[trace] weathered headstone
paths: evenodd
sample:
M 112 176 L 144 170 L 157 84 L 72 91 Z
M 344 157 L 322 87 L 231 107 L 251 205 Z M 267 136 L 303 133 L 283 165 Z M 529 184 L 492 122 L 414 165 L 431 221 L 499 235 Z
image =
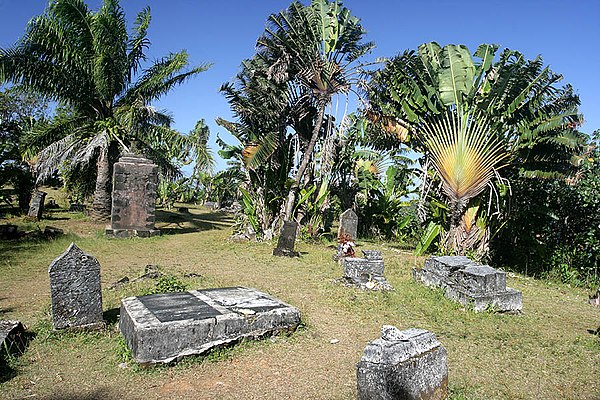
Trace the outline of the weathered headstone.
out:
M 376 250 L 362 250 L 366 258 L 350 257 L 345 257 L 340 259 L 344 269 L 344 279 L 351 285 L 357 286 L 362 289 L 377 290 L 393 290 L 392 286 L 388 283 L 384 276 L 384 262 L 380 251 Z
M 357 240 L 358 226 L 358 217 L 356 213 L 352 209 L 348 209 L 340 215 L 338 232 L 338 238 L 347 233 L 353 240 Z
M 52 320 L 55 329 L 78 327 L 83 328 L 100 328 L 104 326 L 102 310 L 102 299 L 100 277 L 100 265 L 96 258 L 84 252 L 72 242 L 67 250 L 50 264 L 49 269 L 52 310 Z
M 114 165 L 111 222 L 111 226 L 105 230 L 108 236 L 123 237 L 129 237 L 134 236 L 147 237 L 160 234 L 159 230 L 155 229 L 155 209 L 156 193 L 158 182 L 158 166 L 148 159 L 132 154 L 126 154 Z
M 278 256 L 286 256 L 293 257 L 298 256 L 298 253 L 294 251 L 296 237 L 296 233 L 298 228 L 297 222 L 293 221 L 285 221 L 278 240 L 277 247 L 273 251 L 273 255 Z
M 44 208 L 44 204 L 45 198 L 47 194 L 46 192 L 36 190 L 33 194 L 31 199 L 29 208 L 27 216 L 31 218 L 34 218 L 38 220 L 42 219 L 42 216 Z
M 25 346 L 25 340 L 24 336 L 25 332 L 25 328 L 20 321 L 12 320 L 0 320 L 0 364 L 6 361 L 7 356 L 10 356 L 15 353 L 19 353 L 23 351 Z
M 476 263 L 464 256 L 443 256 L 441 257 L 431 257 L 425 261 L 424 267 L 419 269 L 413 269 L 414 278 L 428 286 L 440 287 L 444 289 L 446 297 L 454 300 L 466 306 L 471 306 L 477 313 L 491 308 L 501 312 L 519 312 L 522 308 L 522 295 L 520 291 L 506 287 L 506 273 L 488 266 Z
M 394 399 L 419 400 L 438 400 L 446 399 L 448 395 L 448 377 L 447 354 L 445 349 L 432 333 L 422 329 L 413 328 L 401 331 L 392 326 L 382 326 L 382 337 L 371 342 L 367 346 L 360 361 L 357 365 L 358 399 L 363 400 L 390 400 Z
M 225 288 L 162 294 L 126 298 L 121 301 L 119 328 L 132 352 L 135 361 L 139 363 L 167 363 L 186 355 L 200 354 L 214 347 L 244 338 L 260 337 L 266 334 L 294 330 L 301 321 L 299 310 L 257 290 L 243 287 Z

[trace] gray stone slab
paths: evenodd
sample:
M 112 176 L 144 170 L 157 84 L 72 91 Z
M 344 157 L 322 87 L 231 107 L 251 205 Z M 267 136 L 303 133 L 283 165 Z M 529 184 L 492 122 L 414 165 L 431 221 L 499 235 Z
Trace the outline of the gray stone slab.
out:
M 381 251 L 377 250 L 362 250 L 362 252 L 365 258 L 369 260 L 381 260 L 383 259 Z
M 471 308 L 477 312 L 482 312 L 487 310 L 499 312 L 505 312 L 509 313 L 522 311 L 522 292 L 512 288 L 508 288 L 504 291 L 487 294 L 474 294 L 463 291 L 459 288 L 448 286 L 445 291 L 445 296 L 450 299 L 454 300 L 467 307 Z
M 412 269 L 414 279 L 423 283 L 427 286 L 443 288 L 447 297 L 473 309 L 474 311 L 479 312 L 491 309 L 500 312 L 518 312 L 522 310 L 522 295 L 520 291 L 506 287 L 506 272 L 484 265 L 478 264 L 463 256 L 446 256 L 442 257 L 431 257 L 425 261 L 425 267 Z
M 362 400 L 379 399 L 383 400 L 402 399 L 446 399 L 448 395 L 448 377 L 447 354 L 445 349 L 432 333 L 422 329 L 413 328 L 401 331 L 392 326 L 383 326 L 382 331 L 382 336 L 368 344 L 357 367 L 358 398 Z
M 121 313 L 119 328 L 132 352 L 135 361 L 139 363 L 168 363 L 186 355 L 200 354 L 216 346 L 248 337 L 259 337 L 266 334 L 295 329 L 300 322 L 300 314 L 299 310 L 265 293 L 245 287 L 232 287 L 184 292 L 125 298 L 121 302 Z
M 488 294 L 506 291 L 506 273 L 495 269 L 487 265 L 471 265 L 458 270 L 453 274 L 451 279 L 452 285 L 462 289 L 464 291 L 474 294 Z
M 72 242 L 67 250 L 50 264 L 49 269 L 50 286 L 52 309 L 52 320 L 55 329 L 82 327 L 97 328 L 104 325 L 102 311 L 102 299 L 100 277 L 100 265 L 96 258 L 84 252 Z

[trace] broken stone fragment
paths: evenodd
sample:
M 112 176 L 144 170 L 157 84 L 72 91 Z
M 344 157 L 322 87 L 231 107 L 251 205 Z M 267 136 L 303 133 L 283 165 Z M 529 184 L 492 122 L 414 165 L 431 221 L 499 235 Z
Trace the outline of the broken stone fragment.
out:
M 413 328 L 402 331 L 392 326 L 383 326 L 381 338 L 373 341 L 368 344 L 357 367 L 358 398 L 362 400 L 423 399 L 446 399 L 448 395 L 448 377 L 447 354 L 445 349 L 432 333 L 422 329 Z

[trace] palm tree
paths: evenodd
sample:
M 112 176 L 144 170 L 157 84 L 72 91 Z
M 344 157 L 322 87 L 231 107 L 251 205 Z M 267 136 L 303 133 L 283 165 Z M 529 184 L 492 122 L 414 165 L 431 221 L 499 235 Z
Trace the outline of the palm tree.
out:
M 296 105 L 295 109 L 300 115 L 300 121 L 312 111 L 312 128 L 308 142 L 304 147 L 302 156 L 287 197 L 284 209 L 284 220 L 289 220 L 292 216 L 296 196 L 322 131 L 327 106 L 331 104 L 332 98 L 339 94 L 345 95 L 354 90 L 353 85 L 356 81 L 357 69 L 355 63 L 357 59 L 372 49 L 373 43 L 360 43 L 365 32 L 358 18 L 351 16 L 350 11 L 337 1 L 315 0 L 307 7 L 298 2 L 294 2 L 285 10 L 268 18 L 268 25 L 264 33 L 257 42 L 257 57 L 268 65 L 269 78 L 278 83 L 287 83 L 289 98 L 294 98 Z
M 206 64 L 188 69 L 188 54 L 184 51 L 169 54 L 142 71 L 141 65 L 146 60 L 145 51 L 150 44 L 146 34 L 150 23 L 150 9 L 146 8 L 137 15 L 132 34 L 128 35 L 124 12 L 117 0 L 105 0 L 98 12 L 92 12 L 82 0 L 57 0 L 50 3 L 44 14 L 31 20 L 23 37 L 14 48 L 0 50 L 0 80 L 19 84 L 68 107 L 70 113 L 31 133 L 27 142 L 38 155 L 37 168 L 41 181 L 66 162 L 71 169 L 96 162 L 96 183 L 91 217 L 102 221 L 109 217 L 111 208 L 112 166 L 121 150 L 133 149 L 144 152 L 168 173 L 178 172 L 171 162 L 172 158 L 187 154 L 190 144 L 185 137 L 169 127 L 173 119 L 165 112 L 154 109 L 151 104 L 176 86 L 208 68 Z
M 506 50 L 501 53 L 498 61 L 494 62 L 498 48 L 494 45 L 481 45 L 473 55 L 480 60 L 475 61 L 465 46 L 448 45 L 442 48 L 436 42 L 420 45 L 418 52 L 407 51 L 387 63 L 385 67 L 373 75 L 369 90 L 370 108 L 366 116 L 372 121 L 373 142 L 382 147 L 397 147 L 398 141 L 407 142 L 414 149 L 424 154 L 441 181 L 441 188 L 449 203 L 450 215 L 450 227 L 445 245 L 448 250 L 463 254 L 475 243 L 469 232 L 474 223 L 478 206 L 470 203 L 498 176 L 498 170 L 508 165 L 532 176 L 547 176 L 557 173 L 565 164 L 565 153 L 577 146 L 572 131 L 582 119 L 577 111 L 579 100 L 569 85 L 557 86 L 562 77 L 543 66 L 541 58 L 529 61 L 516 51 Z

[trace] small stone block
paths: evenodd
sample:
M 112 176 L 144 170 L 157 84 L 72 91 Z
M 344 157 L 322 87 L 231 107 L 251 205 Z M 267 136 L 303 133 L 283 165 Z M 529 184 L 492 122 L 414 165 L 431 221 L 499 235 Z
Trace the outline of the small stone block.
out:
M 392 326 L 383 326 L 382 331 L 382 337 L 371 342 L 367 346 L 360 361 L 357 365 L 358 399 L 363 400 L 380 399 L 384 400 L 401 399 L 446 399 L 448 395 L 448 377 L 447 354 L 445 349 L 432 333 L 425 330 L 413 328 L 401 331 Z
M 356 282 L 357 283 L 362 283 L 370 281 L 375 277 L 384 277 L 384 264 L 383 260 L 371 260 L 362 258 L 348 257 L 343 258 L 344 277 Z
M 495 269 L 486 265 L 478 265 L 476 266 L 468 266 L 457 271 L 452 278 L 454 285 L 464 289 L 465 291 L 478 294 L 487 294 L 506 291 L 506 273 Z
M 266 334 L 295 329 L 300 322 L 300 310 L 254 289 L 239 287 L 228 288 L 201 290 L 126 298 L 121 301 L 121 306 L 119 327 L 137 363 L 167 363 L 187 355 L 200 354 L 216 346 L 238 340 L 245 337 L 259 337 Z

